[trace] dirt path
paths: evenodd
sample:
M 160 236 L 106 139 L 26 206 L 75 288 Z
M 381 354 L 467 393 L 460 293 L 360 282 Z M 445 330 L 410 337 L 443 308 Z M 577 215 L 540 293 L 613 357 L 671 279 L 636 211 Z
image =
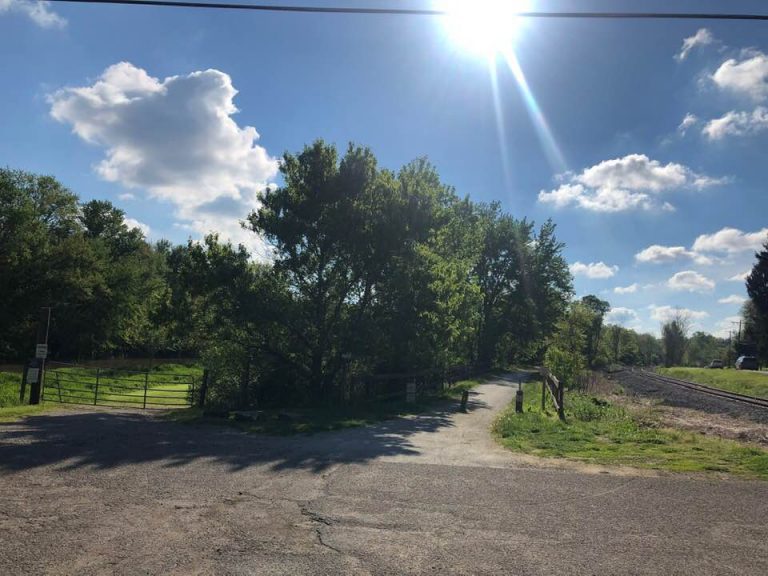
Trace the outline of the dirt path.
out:
M 501 381 L 482 385 L 473 396 L 469 414 L 457 413 L 455 402 L 427 414 L 388 421 L 372 427 L 306 437 L 264 438 L 226 429 L 177 425 L 140 412 L 80 411 L 30 417 L 20 422 L 0 424 L 0 574 L 110 575 L 389 574 L 727 574 L 768 574 L 768 523 L 765 518 L 768 483 L 665 476 L 633 477 L 519 466 L 515 457 L 495 446 L 486 431 L 494 415 L 514 395 L 514 384 Z

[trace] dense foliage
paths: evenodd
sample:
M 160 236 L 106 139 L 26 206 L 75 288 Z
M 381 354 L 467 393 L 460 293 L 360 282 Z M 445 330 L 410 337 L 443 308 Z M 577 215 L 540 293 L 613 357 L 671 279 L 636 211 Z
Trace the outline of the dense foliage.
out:
M 742 351 L 749 354 L 758 354 L 764 362 L 768 362 L 768 242 L 766 242 L 762 250 L 755 255 L 757 260 L 746 280 L 746 287 L 749 298 L 743 310 L 744 328 L 745 341 L 749 346 Z
M 467 364 L 486 366 L 540 358 L 572 299 L 571 277 L 551 221 L 538 227 L 503 212 L 498 204 L 478 204 L 457 195 L 425 160 L 416 160 L 396 172 L 380 168 L 369 149 L 351 146 L 341 158 L 334 147 L 319 141 L 295 155 L 285 154 L 281 166 L 284 185 L 266 190 L 245 225 L 273 248 L 270 262 L 255 262 L 244 247 L 222 242 L 214 235 L 176 247 L 165 240 L 150 245 L 138 229 L 127 227 L 123 212 L 105 201 L 79 202 L 77 196 L 50 177 L 0 169 L 0 298 L 4 303 L 0 320 L 0 361 L 22 360 L 32 351 L 40 306 L 52 307 L 51 352 L 59 358 L 82 359 L 107 355 L 201 355 L 217 376 L 211 398 L 224 405 L 327 400 L 337 397 L 343 384 L 358 375 L 444 369 Z

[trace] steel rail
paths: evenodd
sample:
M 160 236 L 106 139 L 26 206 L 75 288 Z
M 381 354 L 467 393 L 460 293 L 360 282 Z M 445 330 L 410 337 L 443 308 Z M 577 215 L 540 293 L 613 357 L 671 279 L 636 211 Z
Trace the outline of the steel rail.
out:
M 638 373 L 655 381 L 671 384 L 713 396 L 740 402 L 768 409 L 768 399 L 741 394 L 697 383 L 661 375 L 643 370 Z

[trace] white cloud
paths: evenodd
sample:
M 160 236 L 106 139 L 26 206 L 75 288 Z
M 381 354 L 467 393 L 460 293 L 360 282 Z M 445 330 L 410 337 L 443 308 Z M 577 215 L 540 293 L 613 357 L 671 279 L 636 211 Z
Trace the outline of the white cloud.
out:
M 713 290 L 715 286 L 715 282 L 705 276 L 694 271 L 687 270 L 679 272 L 673 275 L 667 282 L 667 286 L 672 289 L 677 291 L 700 292 L 709 292 Z
M 600 261 L 600 262 L 585 264 L 577 261 L 570 266 L 571 273 L 576 276 L 584 276 L 593 279 L 603 279 L 613 277 L 619 269 L 618 266 L 610 266 Z
M 39 26 L 45 28 L 64 28 L 68 21 L 50 9 L 50 2 L 46 1 L 12 0 L 0 0 L 0 14 L 7 12 L 14 12 L 23 14 L 27 16 Z
M 654 196 L 663 193 L 686 188 L 691 189 L 703 189 L 723 182 L 724 180 L 697 174 L 688 167 L 675 163 L 662 164 L 641 154 L 631 154 L 618 159 L 607 160 L 586 169 L 578 174 L 561 174 L 556 177 L 556 181 L 563 182 L 558 188 L 550 191 L 540 190 L 538 197 L 539 202 L 553 204 L 557 209 L 573 205 L 587 210 L 599 212 L 617 212 L 638 209 L 649 210 L 655 208 L 674 210 L 673 206 L 667 202 L 660 204 Z
M 124 193 L 118 194 L 118 199 L 126 201 L 133 200 L 137 197 L 132 193 L 128 192 Z
M 725 304 L 741 304 L 746 301 L 746 297 L 739 295 L 734 294 L 720 299 L 719 298 L 718 303 Z
M 740 111 L 731 111 L 718 118 L 710 120 L 706 123 L 702 129 L 702 133 L 710 140 L 719 140 L 729 136 L 738 136 L 753 135 L 768 130 L 768 109 L 762 106 L 758 106 L 752 112 Z
M 692 320 L 707 318 L 710 315 L 705 311 L 693 310 L 685 308 L 675 307 L 667 305 L 662 306 L 650 305 L 649 307 L 651 319 L 658 322 L 665 322 L 673 318 L 678 314 L 680 314 Z
M 678 126 L 678 132 L 683 136 L 687 133 L 688 129 L 697 124 L 699 121 L 698 117 L 695 114 L 687 113 L 681 122 Z
M 768 241 L 768 227 L 755 232 L 747 233 L 735 228 L 726 227 L 712 234 L 706 234 L 698 236 L 693 245 L 693 251 L 717 252 L 733 254 L 734 253 L 759 250 L 763 243 Z
M 638 283 L 634 283 L 630 285 L 625 287 L 618 286 L 613 289 L 614 293 L 619 294 L 627 294 L 636 293 L 639 287 Z
M 710 31 L 705 28 L 701 28 L 692 36 L 685 38 L 680 51 L 675 55 L 675 59 L 680 62 L 686 59 L 689 54 L 694 48 L 711 44 L 714 42 L 714 38 Z
M 698 264 L 705 265 L 714 263 L 711 258 L 705 255 L 689 250 L 682 246 L 672 246 L 652 245 L 635 254 L 635 260 L 641 263 L 669 263 L 684 260 L 692 260 Z
M 144 188 L 152 196 L 172 203 L 182 227 L 200 234 L 217 231 L 226 239 L 246 244 L 251 250 L 263 253 L 264 247 L 260 239 L 240 227 L 239 223 L 258 203 L 257 194 L 277 173 L 278 161 L 255 143 L 260 136 L 252 126 L 240 127 L 231 117 L 238 111 L 233 102 L 236 92 L 229 76 L 221 71 L 210 69 L 158 80 L 127 61 L 110 66 L 91 86 L 62 89 L 49 96 L 52 116 L 58 121 L 71 125 L 73 132 L 86 141 L 105 149 L 105 157 L 95 168 L 105 180 L 118 182 L 130 188 Z
M 717 70 L 712 74 L 711 79 L 720 88 L 738 94 L 747 96 L 756 101 L 762 101 L 768 98 L 768 55 L 753 50 L 746 59 L 739 61 L 735 59 L 730 59 L 723 62 Z
M 744 282 L 751 271 L 749 270 L 746 271 L 742 273 L 736 274 L 728 278 L 728 281 L 740 282 Z
M 127 217 L 128 218 L 124 218 L 124 222 L 129 229 L 138 228 L 142 232 L 145 237 L 149 236 L 151 230 L 148 225 L 137 220 L 136 219 Z
M 639 320 L 637 312 L 633 309 L 622 307 L 614 307 L 606 315 L 606 323 L 613 324 L 625 325 L 637 322 Z

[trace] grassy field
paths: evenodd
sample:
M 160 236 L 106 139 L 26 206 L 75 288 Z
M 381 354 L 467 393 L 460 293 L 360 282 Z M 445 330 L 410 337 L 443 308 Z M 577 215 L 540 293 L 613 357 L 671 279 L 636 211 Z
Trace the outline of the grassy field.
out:
M 98 405 L 132 408 L 144 406 L 144 384 L 147 379 L 147 403 L 149 407 L 161 408 L 165 406 L 176 407 L 187 402 L 191 378 L 199 379 L 203 371 L 199 366 L 168 363 L 155 366 L 147 374 L 110 368 L 99 369 Z M 53 367 L 46 371 L 46 387 L 45 396 L 48 400 L 37 406 L 28 406 L 29 387 L 24 402 L 19 403 L 19 394 L 21 374 L 14 372 L 0 372 L 0 419 L 7 420 L 69 404 L 92 404 L 96 385 L 96 369 L 88 367 Z
M 144 388 L 147 383 L 146 404 L 155 407 L 184 405 L 188 401 L 187 394 L 193 379 L 201 377 L 202 369 L 198 367 L 175 364 L 160 364 L 148 372 L 128 371 L 107 368 L 98 370 L 98 405 L 113 405 L 119 407 L 140 407 L 144 405 Z M 46 398 L 66 402 L 80 403 L 93 401 L 97 383 L 97 371 L 91 368 L 71 367 L 49 369 L 46 376 Z
M 757 397 L 768 398 L 768 375 L 753 371 L 729 369 L 718 369 L 674 367 L 670 368 L 660 368 L 658 373 L 681 379 L 707 385 L 729 391 Z
M 566 422 L 562 422 L 551 412 L 542 412 L 540 405 L 540 385 L 528 384 L 524 387 L 526 400 L 524 414 L 516 414 L 512 405 L 500 415 L 494 425 L 494 431 L 501 443 L 509 449 L 539 456 L 567 458 L 595 464 L 621 465 L 662 470 L 690 472 L 717 471 L 768 480 L 768 451 L 733 441 L 707 437 L 691 432 L 660 427 L 652 412 L 631 412 L 600 397 L 570 391 L 566 392 Z
M 202 411 L 196 408 L 172 411 L 168 417 L 179 422 L 198 424 L 229 425 L 248 432 L 276 435 L 289 435 L 303 433 L 313 433 L 365 426 L 391 418 L 419 413 L 434 408 L 436 403 L 459 400 L 464 390 L 469 390 L 486 381 L 488 377 L 478 377 L 458 382 L 448 389 L 412 403 L 401 401 L 392 401 L 360 406 L 335 406 L 307 409 L 260 410 L 257 420 L 239 419 L 236 414 L 223 417 L 206 416 Z

